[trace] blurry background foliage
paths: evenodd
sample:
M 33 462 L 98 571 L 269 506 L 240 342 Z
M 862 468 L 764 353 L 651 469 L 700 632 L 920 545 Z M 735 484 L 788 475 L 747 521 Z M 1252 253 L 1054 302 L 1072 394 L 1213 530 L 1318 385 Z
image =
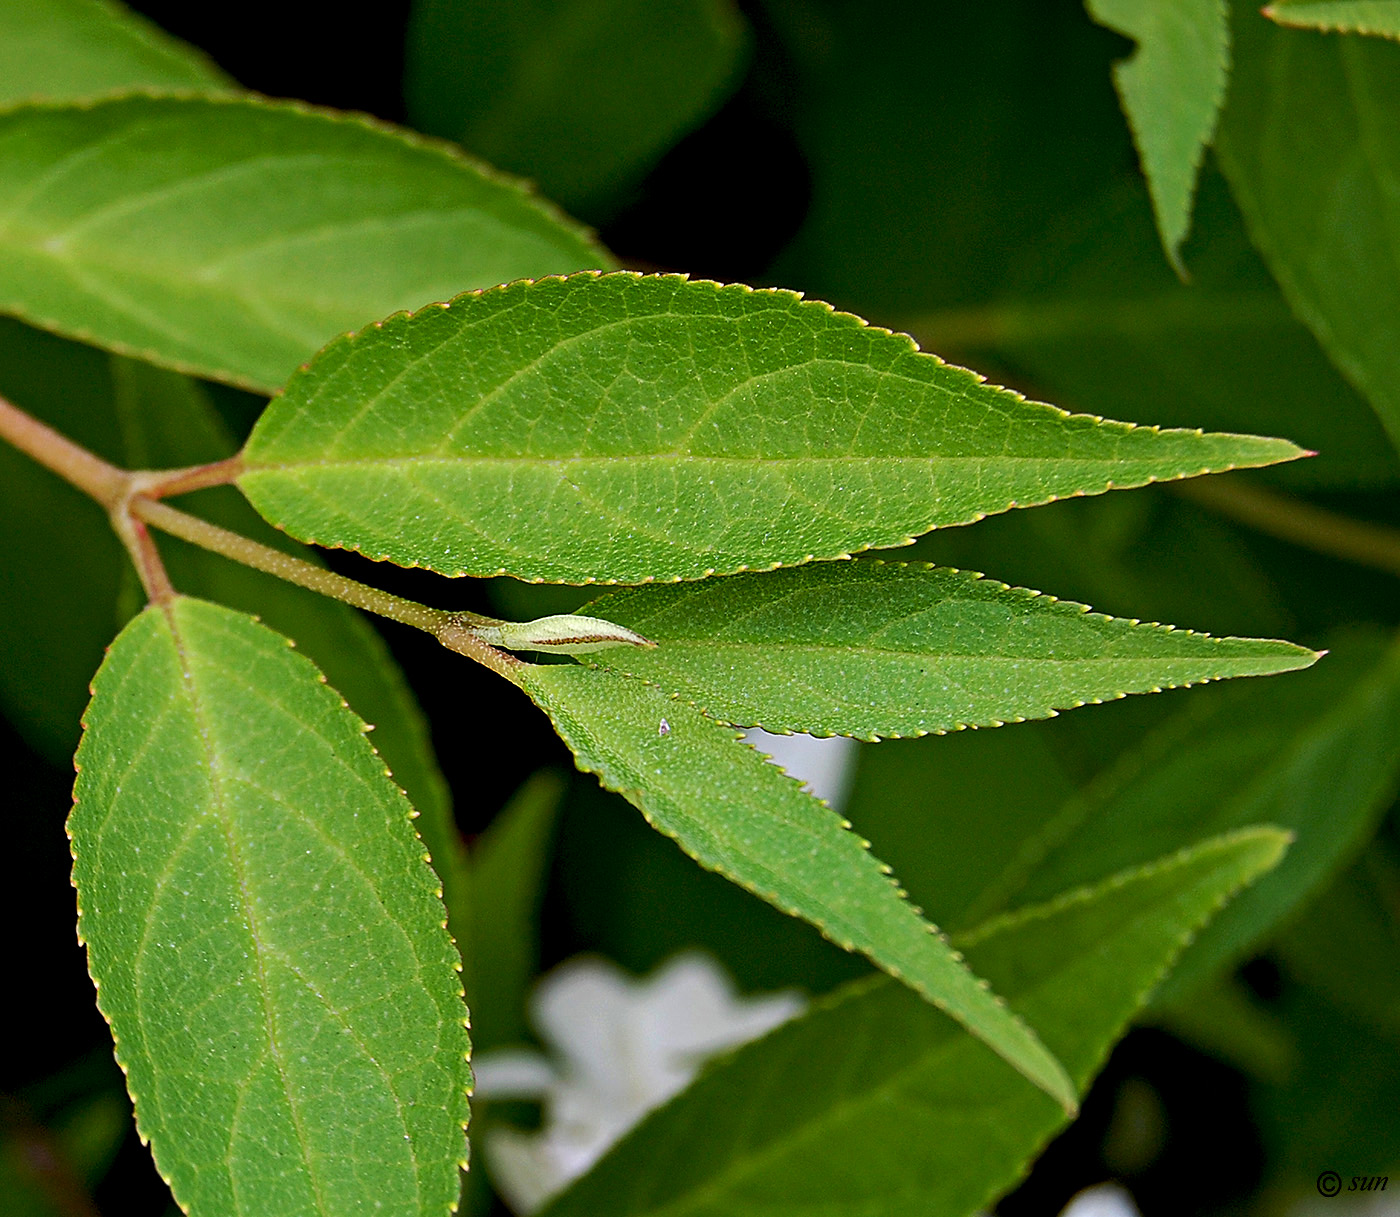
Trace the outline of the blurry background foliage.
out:
M 665 0 L 403 0 L 336 12 L 289 0 L 224 6 L 143 0 L 134 7 L 211 57 L 205 66 L 152 49 L 125 75 L 74 45 L 58 58 L 12 43 L 4 93 L 73 96 L 140 79 L 173 87 L 236 87 L 369 112 L 445 137 L 522 176 L 590 225 L 624 264 L 798 289 L 914 335 L 929 349 L 1063 407 L 1137 421 L 1285 435 L 1321 455 L 1270 471 L 1060 503 L 930 535 L 902 554 L 970 568 L 1126 615 L 1224 633 L 1287 637 L 1333 654 L 1308 673 L 1091 707 L 1043 723 L 862 746 L 846 812 L 933 919 L 951 929 L 1244 825 L 1273 822 L 1299 834 L 1286 862 L 1212 925 L 1110 1060 L 1076 1122 L 997 1208 L 1008 1217 L 1053 1212 L 1077 1189 L 1113 1175 L 1153 1214 L 1273 1212 L 1309 1192 L 1316 1174 L 1400 1171 L 1400 659 L 1391 638 L 1400 617 L 1400 469 L 1391 437 L 1400 435 L 1400 42 L 1317 30 L 1358 5 L 1288 3 L 1299 29 L 1271 24 L 1252 3 L 1091 3 L 1097 23 L 1077 0 Z M 529 979 L 559 959 L 592 949 L 638 972 L 697 944 L 719 956 L 743 988 L 829 990 L 869 966 L 691 862 L 572 765 L 542 717 L 473 664 L 444 663 L 435 642 L 388 624 L 381 640 L 353 615 L 170 543 L 177 585 L 253 611 L 298 637 L 351 699 L 381 708 L 377 741 L 418 803 L 454 804 L 495 930 L 462 915 L 478 1045 L 519 1042 Z M 169 1198 L 138 1142 L 74 935 L 63 819 L 85 686 L 115 628 L 139 607 L 139 589 L 97 509 L 0 448 L 0 623 L 7 846 L 2 858 L 11 1024 L 0 1087 L 0 1203 L 12 1213 L 166 1212 Z M 188 464 L 229 453 L 261 407 L 252 396 L 143 367 L 9 322 L 0 323 L 0 386 L 110 459 Z M 528 617 L 573 607 L 589 593 L 498 581 L 477 588 L 481 610 Z M 431 599 L 428 576 L 376 566 L 371 579 Z M 506 832 L 481 837 L 513 792 L 543 766 Z M 231 493 L 208 513 L 247 530 L 258 526 Z M 1348 561 L 1348 531 L 1306 505 L 1367 523 Z M 1183 113 L 1163 108 L 1162 78 L 1192 95 Z M 1183 14 L 1174 33 L 1149 21 L 1153 7 Z M 339 552 L 327 560 L 356 575 L 368 564 Z

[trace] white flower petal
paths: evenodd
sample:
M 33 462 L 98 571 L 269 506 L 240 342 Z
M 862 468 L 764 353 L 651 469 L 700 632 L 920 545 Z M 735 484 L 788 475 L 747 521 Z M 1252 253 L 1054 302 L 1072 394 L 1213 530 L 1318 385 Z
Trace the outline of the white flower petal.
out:
M 786 735 L 772 734 L 760 728 L 752 728 L 744 733 L 744 738 L 792 776 L 804 784 L 805 788 L 837 810 L 843 805 L 854 775 L 857 741 L 844 737 L 822 738 L 800 733 Z
M 475 1080 L 474 1096 L 485 1099 L 541 1099 L 558 1083 L 554 1068 L 541 1054 L 525 1050 L 499 1049 L 476 1056 L 471 1063 Z
M 525 1096 L 528 1086 L 545 1101 L 544 1124 L 536 1135 L 496 1128 L 486 1135 L 484 1152 L 495 1183 L 516 1213 L 529 1214 L 587 1169 L 642 1117 L 687 1086 L 707 1058 L 762 1035 L 801 1011 L 803 1000 L 793 992 L 752 998 L 738 996 L 724 970 L 710 957 L 696 952 L 679 955 L 649 978 L 637 980 L 605 960 L 582 958 L 560 966 L 539 984 L 531 1004 L 532 1021 L 557 1058 L 553 1069 L 525 1051 L 488 1054 L 480 1061 L 478 1093 L 488 1097 Z
M 1074 1197 L 1062 1212 L 1061 1217 L 1141 1217 L 1130 1194 L 1118 1184 L 1104 1183 L 1084 1190 Z

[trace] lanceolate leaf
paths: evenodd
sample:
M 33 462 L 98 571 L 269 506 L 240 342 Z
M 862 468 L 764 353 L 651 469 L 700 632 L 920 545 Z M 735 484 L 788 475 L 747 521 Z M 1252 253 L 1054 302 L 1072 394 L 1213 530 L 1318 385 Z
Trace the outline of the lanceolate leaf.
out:
M 984 912 L 1043 900 L 1071 886 L 1093 882 L 1166 851 L 1246 824 L 1269 822 L 1295 833 L 1297 840 L 1286 861 L 1207 929 L 1185 954 L 1161 999 L 1181 999 L 1213 970 L 1241 958 L 1326 881 L 1370 830 L 1400 783 L 1400 646 L 1382 647 L 1376 638 L 1343 640 L 1317 669 L 1264 685 L 1217 690 L 1153 733 L 1083 796 L 1073 799 L 1026 848 L 1018 864 L 979 903 Z
M 1400 46 L 1383 39 L 1320 35 L 1315 31 L 1282 29 L 1260 16 L 1252 4 L 1236 0 L 1234 24 L 1235 72 L 1220 134 L 1221 161 L 1255 240 L 1292 306 L 1341 369 L 1371 401 L 1394 440 L 1400 444 L 1400 344 L 1378 319 L 1400 315 L 1400 211 L 1394 184 L 1400 174 Z
M 1298 456 L 1287 441 L 1147 428 L 1073 415 L 996 388 L 917 349 L 913 342 L 789 293 L 688 281 L 680 276 L 582 275 L 472 294 L 333 342 L 271 405 L 249 439 L 241 486 L 263 515 L 296 536 L 450 574 L 496 574 L 560 582 L 669 580 L 834 557 L 874 546 L 898 545 L 929 529 L 1051 499 Z
M 1229 65 L 1228 0 L 1086 0 L 1089 13 L 1102 24 L 1139 42 L 1135 54 L 1114 67 L 1114 80 L 1132 129 L 1151 194 L 1162 243 L 1172 264 L 1181 272 L 1180 248 L 1188 232 L 1198 172 L 1225 96 Z
M 547 196 L 576 211 L 593 212 L 618 198 L 686 131 L 699 124 L 737 82 L 746 41 L 744 23 L 731 0 L 511 0 L 417 0 L 408 34 L 405 90 L 416 127 L 453 139 L 495 164 L 536 181 Z
M 234 87 L 225 75 L 199 52 L 173 38 L 135 14 L 108 0 L 11 0 L 0 7 L 0 105 L 28 99 L 63 100 L 132 87 L 183 89 L 224 90 Z
M 0 119 L 0 310 L 90 342 L 214 378 L 270 391 L 333 335 L 391 312 L 505 280 L 608 264 L 605 255 L 577 228 L 512 182 L 500 179 L 448 147 L 362 119 L 254 99 L 135 96 L 76 106 L 19 108 Z
M 962 1217 L 980 1211 L 1016 1181 L 1028 1161 L 1064 1120 L 1063 1113 L 1023 1085 L 983 1047 L 960 1035 L 899 987 L 881 979 L 850 984 L 807 1014 L 728 1058 L 642 1124 L 594 1169 L 546 1210 L 548 1217 L 716 1217 L 720 1214 L 819 1212 L 830 1217 Z M 1287 838 L 1275 830 L 1257 829 L 1216 840 L 987 927 L 968 942 L 969 957 L 1062 1055 L 1079 1089 L 1085 1088 L 1133 1013 L 1184 942 L 1234 891 L 1277 862 Z
M 1276 0 L 1262 11 L 1280 25 L 1307 27 L 1325 31 L 1367 34 L 1400 38 L 1400 0 Z
M 723 721 L 773 730 L 874 737 L 915 735 L 1050 716 L 1060 709 L 1206 680 L 1289 670 L 1314 663 L 1314 653 L 1285 642 L 1223 638 L 1094 614 L 1085 607 L 962 572 L 927 565 L 864 561 L 826 563 L 686 584 L 621 590 L 591 602 L 585 612 L 630 628 L 658 644 L 653 648 L 615 647 L 587 656 L 596 666 L 637 675 L 691 701 L 705 713 Z
M 285 640 L 239 613 L 179 597 L 165 609 L 148 608 L 121 633 L 93 684 L 70 823 L 82 938 L 135 1103 L 138 1125 L 181 1206 L 194 1215 L 265 1217 L 272 1196 L 280 1213 L 446 1214 L 456 1200 L 466 1114 L 467 1042 L 455 951 L 443 927 L 444 913 L 403 798 L 363 736 L 364 727 Z
M 837 815 L 735 737 L 735 733 L 642 681 L 572 664 L 539 666 L 518 664 L 510 677 L 547 712 L 582 768 L 635 804 L 658 830 L 675 839 L 699 864 L 723 874 L 784 911 L 810 921 L 846 950 L 858 950 L 947 1012 L 1048 1093 L 1070 1106 L 1074 1098 L 1062 1069 L 1031 1031 L 1005 1008 L 900 892 L 883 867 Z

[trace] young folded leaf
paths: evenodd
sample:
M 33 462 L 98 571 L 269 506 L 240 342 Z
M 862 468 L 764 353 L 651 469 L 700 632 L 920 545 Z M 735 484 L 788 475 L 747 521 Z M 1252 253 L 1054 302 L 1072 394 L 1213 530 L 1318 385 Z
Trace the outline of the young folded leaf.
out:
M 578 275 L 472 293 L 412 315 L 399 315 L 328 345 L 267 409 L 248 442 L 240 486 L 263 515 L 297 537 L 451 575 L 509 574 L 532 581 L 641 583 L 834 558 L 871 547 L 899 545 L 932 528 L 1053 499 L 1299 457 L 1302 451 L 1285 440 L 1140 427 L 1065 412 L 993 386 L 918 349 L 913 341 L 785 291 L 622 273 Z
M 97 676 L 85 726 L 70 830 L 82 937 L 135 1105 L 137 1124 L 180 1205 L 195 1217 L 265 1217 L 272 1196 L 278 1212 L 445 1214 L 456 1205 L 470 1077 L 458 965 L 433 877 L 410 823 L 411 810 L 364 736 L 364 726 L 286 640 L 241 614 L 205 602 L 178 598 L 142 613 L 119 636 Z
M 1052 716 L 1060 709 L 1210 680 L 1291 670 L 1315 663 L 1316 653 L 1286 642 L 1212 636 L 1091 613 L 1086 607 L 962 572 L 928 565 L 860 561 L 821 563 L 778 571 L 610 593 L 585 606 L 588 611 L 635 630 L 659 644 L 651 648 L 616 648 L 589 658 L 596 666 L 640 676 L 694 703 L 707 715 L 738 725 L 866 738 L 917 735 Z
M 725 875 L 783 911 L 808 920 L 846 950 L 858 950 L 954 1018 L 1067 1108 L 1073 1108 L 1076 1097 L 1061 1066 L 1036 1037 L 962 962 L 960 957 L 906 899 L 883 867 L 837 815 L 735 737 L 735 733 L 642 681 L 573 664 L 541 666 L 518 664 L 510 677 L 546 711 L 583 769 L 634 803 L 654 827 L 672 838 L 701 865 Z
M 897 986 L 882 979 L 850 983 L 801 1017 L 726 1059 L 648 1119 L 544 1212 L 550 1217 L 650 1217 L 771 1211 L 891 1217 L 962 1217 L 983 1210 L 1025 1172 L 1027 1162 L 1064 1122 L 1064 1114 L 1016 1080 L 1001 1063 Z M 1185 942 L 1236 890 L 1276 864 L 1288 841 L 1283 832 L 1257 828 L 1210 841 L 988 926 L 968 946 L 969 957 L 1061 1055 L 1081 1091 L 1143 1000 Z
M 116 351 L 259 390 L 273 391 L 330 337 L 392 311 L 509 279 L 611 265 L 607 256 L 577 227 L 511 181 L 503 179 L 451 148 L 368 120 L 248 97 L 130 96 L 67 106 L 31 105 L 0 114 L 0 195 L 10 201 L 0 225 L 0 311 Z

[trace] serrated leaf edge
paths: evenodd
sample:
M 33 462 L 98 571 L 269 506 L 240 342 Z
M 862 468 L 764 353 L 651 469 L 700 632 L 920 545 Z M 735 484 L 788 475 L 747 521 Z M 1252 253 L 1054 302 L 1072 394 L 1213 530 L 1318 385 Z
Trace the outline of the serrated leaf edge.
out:
M 882 327 L 795 289 L 720 282 L 675 272 L 652 274 L 625 269 L 580 271 L 569 274 L 517 279 L 505 284 L 466 291 L 446 301 L 434 302 L 413 310 L 401 310 L 357 330 L 347 332 L 328 342 L 296 375 L 304 374 L 320 359 L 392 323 L 409 323 L 431 312 L 448 310 L 462 301 L 514 289 L 540 285 L 623 278 L 657 280 L 715 289 L 716 294 L 765 295 L 789 298 L 805 308 L 822 311 L 844 323 L 903 341 L 911 351 L 1016 401 L 1050 411 L 1062 419 L 1083 420 L 1127 433 L 1143 431 L 1164 435 L 1250 439 L 1288 446 L 1294 451 L 1263 464 L 1285 463 L 1311 454 L 1284 439 L 1227 432 L 1207 432 L 1202 428 L 1173 428 L 1124 422 L 1086 413 L 1077 413 L 1027 397 L 1016 390 L 994 384 L 980 373 L 945 360 L 934 352 L 924 350 L 911 334 Z M 868 550 L 905 547 L 936 528 L 967 525 L 1013 509 L 1034 507 L 1065 499 L 1091 497 L 1117 489 L 1128 489 L 1238 469 L 1262 467 L 1257 463 L 1230 463 L 1164 477 L 1150 476 L 1141 481 L 1119 482 L 1107 478 L 1101 489 L 1078 491 L 1026 501 L 1010 500 L 1005 507 L 970 514 L 967 518 L 927 527 L 892 541 L 868 544 L 822 558 L 809 553 L 803 559 L 762 565 L 742 564 L 722 569 L 712 567 L 695 576 L 647 577 L 637 581 L 591 576 L 578 580 L 519 577 L 503 567 L 477 570 L 465 567 L 445 569 L 417 561 L 401 562 L 385 553 L 322 540 L 310 533 L 291 532 L 282 521 L 263 516 L 268 522 L 304 543 L 354 552 L 375 561 L 387 561 L 406 569 L 428 569 L 447 578 L 469 577 L 490 578 L 506 575 L 526 583 L 577 586 L 634 586 L 691 581 L 702 578 L 804 565 L 814 561 L 847 560 Z M 244 472 L 254 474 L 267 467 L 245 459 Z M 285 394 L 287 385 L 274 394 L 274 401 Z

